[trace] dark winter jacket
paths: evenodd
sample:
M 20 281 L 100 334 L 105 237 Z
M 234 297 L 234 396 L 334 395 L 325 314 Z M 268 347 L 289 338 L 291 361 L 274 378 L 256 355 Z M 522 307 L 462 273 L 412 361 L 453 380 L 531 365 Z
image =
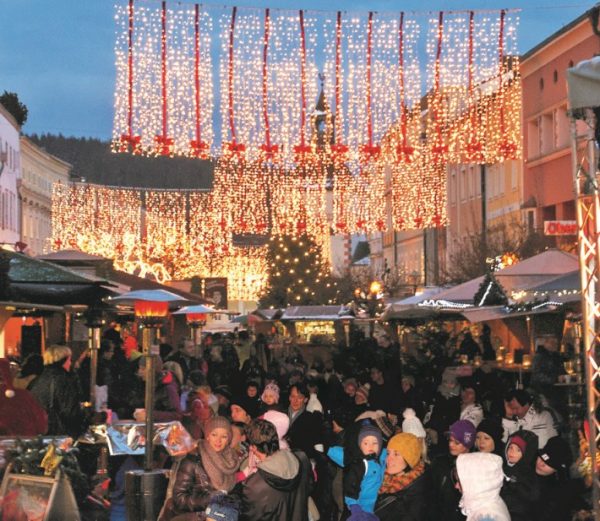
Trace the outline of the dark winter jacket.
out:
M 531 521 L 534 517 L 534 505 L 538 501 L 540 492 L 538 478 L 535 472 L 535 465 L 538 449 L 538 438 L 535 433 L 525 430 L 519 430 L 509 437 L 506 444 L 506 452 L 513 437 L 518 435 L 527 443 L 521 460 L 512 466 L 507 465 L 506 458 L 503 468 L 506 480 L 501 492 L 501 496 L 505 503 L 511 516 L 512 521 Z
M 375 515 L 382 521 L 394 521 L 398 520 L 407 521 L 424 521 L 427 517 L 431 487 L 430 478 L 430 474 L 428 470 L 407 486 L 396 493 L 390 494 L 379 494 L 375 507 Z
M 86 417 L 81 407 L 81 398 L 78 384 L 75 376 L 67 372 L 62 366 L 64 360 L 44 367 L 42 374 L 32 383 L 31 392 L 48 414 L 48 435 L 62 435 L 67 434 L 72 437 L 77 437 L 85 431 L 87 427 Z
M 574 499 L 579 495 L 574 481 L 561 479 L 560 480 L 556 473 L 549 476 L 538 476 L 538 482 L 540 486 L 540 495 L 533 508 L 533 521 L 569 521 L 571 518 L 571 511 L 574 506 Z
M 308 499 L 312 482 L 312 472 L 310 462 L 306 455 L 299 451 L 280 450 L 268 457 L 258 465 L 258 470 L 236 488 L 233 493 L 240 496 L 240 521 L 308 521 Z
M 286 436 L 291 449 L 303 451 L 309 458 L 316 459 L 320 456 L 314 445 L 324 445 L 324 439 L 325 437 L 323 416 L 318 412 L 313 412 L 303 411 L 291 421 L 290 427 Z
M 208 505 L 212 497 L 222 492 L 216 490 L 212 485 L 206 471 L 203 466 L 200 455 L 195 451 L 184 458 L 180 464 L 177 471 L 171 497 L 167 501 L 159 521 L 169 521 L 174 517 L 182 514 L 194 512 L 199 513 L 198 519 L 204 519 L 203 512 Z
M 445 454 L 437 457 L 433 462 L 431 468 L 431 489 L 434 493 L 430 507 L 430 521 L 463 521 L 467 518 L 460 512 L 459 503 L 461 495 L 455 486 L 452 476 L 457 459 L 449 454 Z

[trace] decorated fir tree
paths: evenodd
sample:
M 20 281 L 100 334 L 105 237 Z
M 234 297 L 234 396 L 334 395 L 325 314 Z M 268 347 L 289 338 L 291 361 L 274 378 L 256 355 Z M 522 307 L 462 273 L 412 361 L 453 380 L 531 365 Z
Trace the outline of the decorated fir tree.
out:
M 270 238 L 268 255 L 269 269 L 268 286 L 259 303 L 260 307 L 284 307 L 298 305 L 323 305 L 336 303 L 337 283 L 331 276 L 328 262 L 323 256 L 322 249 L 315 241 L 308 236 L 304 235 L 299 237 L 285 236 L 274 236 Z

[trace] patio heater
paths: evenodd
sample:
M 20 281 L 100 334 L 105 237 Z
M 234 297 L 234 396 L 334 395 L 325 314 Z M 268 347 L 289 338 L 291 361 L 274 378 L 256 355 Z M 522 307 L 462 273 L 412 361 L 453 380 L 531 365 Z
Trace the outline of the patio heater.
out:
M 208 314 L 214 314 L 223 313 L 223 311 L 216 310 L 208 306 L 205 306 L 200 304 L 200 305 L 187 306 L 173 313 L 173 315 L 185 315 L 187 323 L 190 327 L 190 337 L 196 347 L 197 346 L 201 345 L 202 339 L 202 329 L 206 324 Z
M 153 450 L 154 446 L 153 417 L 155 378 L 155 358 L 159 353 L 157 341 L 158 330 L 163 324 L 169 312 L 170 308 L 185 304 L 187 300 L 175 294 L 162 290 L 139 290 L 130 292 L 111 299 L 110 303 L 125 305 L 133 308 L 135 317 L 142 325 L 142 347 L 143 355 L 146 359 L 145 372 L 145 436 L 144 471 L 127 471 L 125 480 L 127 513 L 128 521 L 148 521 L 156 519 L 165 497 L 168 480 L 168 472 L 163 469 L 153 470 Z
M 101 340 L 101 329 L 103 325 L 103 309 L 96 306 L 91 306 L 84 312 L 85 324 L 88 329 L 88 347 L 90 355 L 90 385 L 89 400 L 94 411 L 96 411 L 96 390 L 97 378 L 98 356 Z

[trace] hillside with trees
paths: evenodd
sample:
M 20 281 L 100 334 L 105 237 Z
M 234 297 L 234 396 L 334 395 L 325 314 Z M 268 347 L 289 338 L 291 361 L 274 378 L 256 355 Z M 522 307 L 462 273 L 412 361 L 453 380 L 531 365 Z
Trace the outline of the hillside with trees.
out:
M 34 134 L 27 137 L 49 153 L 73 165 L 72 175 L 83 179 L 87 182 L 114 186 L 133 187 L 189 189 L 208 188 L 212 186 L 213 167 L 211 162 L 194 159 L 161 157 L 151 158 L 111 152 L 110 143 L 92 138 L 79 138 L 48 134 L 38 135 Z

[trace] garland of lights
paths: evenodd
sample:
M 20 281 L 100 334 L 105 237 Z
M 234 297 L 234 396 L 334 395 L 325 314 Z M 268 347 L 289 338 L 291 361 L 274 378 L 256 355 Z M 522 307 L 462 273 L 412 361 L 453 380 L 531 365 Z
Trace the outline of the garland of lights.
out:
M 114 150 L 149 155 L 208 157 L 209 153 L 250 162 L 269 160 L 288 170 L 315 162 L 310 126 L 310 103 L 319 95 L 319 72 L 324 73 L 323 94 L 335 107 L 335 138 L 324 161 L 348 167 L 354 174 L 371 162 L 410 162 L 416 148 L 427 149 L 426 155 L 435 162 L 468 161 L 482 163 L 519 156 L 519 76 L 516 55 L 517 16 L 511 11 L 439 12 L 435 17 L 417 13 L 363 13 L 291 11 L 168 3 L 129 2 L 117 8 L 115 113 L 113 139 Z M 211 71 L 219 70 L 222 126 L 219 140 L 211 123 L 216 120 Z M 425 143 L 418 143 L 420 100 L 428 92 Z M 384 147 L 385 138 L 398 123 L 400 127 L 395 146 Z M 222 50 L 216 58 L 210 55 L 215 39 Z M 425 56 L 417 51 L 426 45 Z M 223 143 L 220 151 L 214 143 Z

